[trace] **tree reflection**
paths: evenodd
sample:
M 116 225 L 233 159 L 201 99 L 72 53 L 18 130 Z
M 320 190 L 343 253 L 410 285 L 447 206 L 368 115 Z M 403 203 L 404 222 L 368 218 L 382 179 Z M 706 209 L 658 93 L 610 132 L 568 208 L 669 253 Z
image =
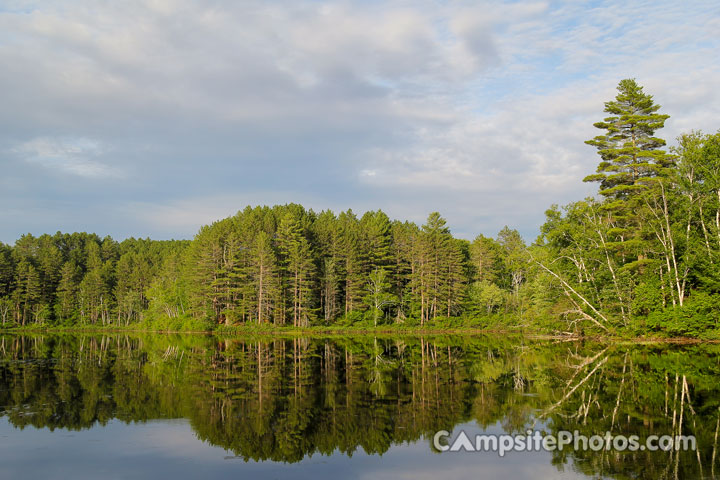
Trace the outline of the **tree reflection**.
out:
M 552 461 L 560 468 L 569 464 L 589 475 L 642 478 L 685 478 L 715 475 L 720 412 L 718 346 L 635 345 L 623 346 L 559 342 L 553 343 L 504 338 L 355 337 L 334 339 L 282 338 L 226 338 L 210 336 L 115 336 L 42 335 L 0 337 L 0 412 L 16 427 L 83 429 L 115 418 L 129 423 L 161 418 L 187 418 L 201 440 L 227 449 L 243 459 L 295 462 L 311 454 L 385 453 L 393 444 L 429 440 L 436 431 L 474 420 L 483 429 L 498 424 L 505 432 L 522 433 L 530 427 L 552 432 L 577 430 L 588 436 L 609 432 L 627 435 L 695 434 L 699 445 L 698 452 L 600 452 L 564 450 L 553 453 Z

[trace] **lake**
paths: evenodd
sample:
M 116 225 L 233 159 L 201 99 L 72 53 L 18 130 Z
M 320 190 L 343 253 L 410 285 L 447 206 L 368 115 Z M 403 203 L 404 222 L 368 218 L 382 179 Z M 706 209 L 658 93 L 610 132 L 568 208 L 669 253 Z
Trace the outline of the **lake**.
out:
M 506 478 L 510 479 L 601 478 L 714 478 L 716 474 L 720 397 L 720 345 L 630 344 L 537 340 L 508 336 L 375 337 L 359 336 L 326 338 L 228 337 L 197 335 L 97 335 L 39 334 L 0 336 L 0 478 L 288 478 Z M 653 435 L 693 435 L 696 450 L 598 450 L 579 449 L 516 451 L 439 451 L 434 441 L 437 431 L 448 431 L 440 446 L 451 444 L 462 432 L 475 443 L 475 435 L 560 435 L 560 431 L 585 435 L 637 436 L 643 441 Z

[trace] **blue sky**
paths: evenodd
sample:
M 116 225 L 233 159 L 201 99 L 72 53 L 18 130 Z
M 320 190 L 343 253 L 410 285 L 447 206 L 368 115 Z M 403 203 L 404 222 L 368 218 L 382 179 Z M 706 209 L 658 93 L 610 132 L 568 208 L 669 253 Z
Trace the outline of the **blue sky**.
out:
M 716 2 L 442 2 L 438 1 L 358 2 L 281 1 L 263 2 L 159 0 L 130 2 L 48 1 L 0 1 L 0 241 L 10 243 L 26 232 L 89 231 L 116 237 L 191 238 L 201 225 L 232 214 L 246 205 L 297 202 L 315 210 L 384 209 L 391 217 L 422 222 L 430 211 L 441 211 L 455 234 L 470 239 L 481 233 L 494 236 L 506 223 L 533 240 L 547 208 L 592 195 L 596 187 L 580 182 L 597 165 L 597 154 L 582 142 L 596 134 L 591 124 L 603 118 L 603 102 L 612 99 L 619 79 L 635 77 L 671 117 L 660 135 L 670 141 L 693 128 L 715 133 L 720 126 L 720 5 Z

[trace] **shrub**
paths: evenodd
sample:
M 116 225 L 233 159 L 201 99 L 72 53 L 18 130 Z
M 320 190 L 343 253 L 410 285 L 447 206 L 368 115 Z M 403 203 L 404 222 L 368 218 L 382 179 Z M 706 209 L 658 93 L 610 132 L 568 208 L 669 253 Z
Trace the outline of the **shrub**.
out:
M 682 308 L 677 306 L 653 312 L 648 316 L 647 325 L 651 330 L 663 332 L 673 336 L 681 336 L 704 337 L 716 330 L 720 319 L 720 295 L 714 295 L 703 292 L 694 292 L 687 299 Z

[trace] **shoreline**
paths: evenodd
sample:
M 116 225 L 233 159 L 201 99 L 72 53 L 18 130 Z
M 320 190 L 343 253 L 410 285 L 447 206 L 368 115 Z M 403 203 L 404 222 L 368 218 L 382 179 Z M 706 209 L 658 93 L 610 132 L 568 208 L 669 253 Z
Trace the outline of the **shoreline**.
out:
M 297 327 L 263 328 L 238 326 L 213 330 L 172 330 L 109 326 L 86 327 L 36 326 L 15 326 L 11 327 L 0 327 L 0 334 L 27 334 L 38 333 L 61 334 L 120 334 L 124 333 L 170 335 L 189 334 L 187 335 L 222 336 L 310 337 L 386 336 L 491 336 L 510 335 L 535 340 L 561 341 L 574 342 L 590 341 L 603 343 L 613 341 L 619 344 L 675 344 L 684 345 L 720 343 L 720 339 L 706 339 L 690 337 L 628 337 L 620 335 L 589 335 L 552 333 L 522 329 L 466 328 L 421 328 L 417 327 L 397 328 L 380 327 L 376 328 L 368 327 L 335 328 L 322 326 L 306 327 Z

